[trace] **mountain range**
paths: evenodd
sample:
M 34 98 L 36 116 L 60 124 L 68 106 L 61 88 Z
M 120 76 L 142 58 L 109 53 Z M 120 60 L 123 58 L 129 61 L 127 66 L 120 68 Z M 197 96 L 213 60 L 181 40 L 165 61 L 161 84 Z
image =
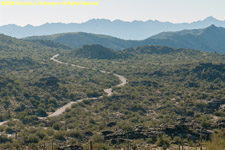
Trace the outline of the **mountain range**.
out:
M 208 17 L 208 18 L 190 23 L 180 23 L 162 22 L 155 20 L 141 21 L 137 21 L 129 22 L 118 20 L 111 21 L 106 19 L 93 19 L 83 23 L 71 23 L 67 24 L 63 23 L 48 23 L 38 26 L 27 25 L 22 27 L 23 26 L 18 26 L 14 24 L 0 26 L 0 33 L 18 38 L 22 38 L 30 36 L 34 36 L 47 35 L 59 33 L 76 32 L 85 32 L 97 34 L 101 34 L 108 35 L 123 39 L 134 40 L 142 40 L 154 35 L 162 32 L 173 31 L 179 31 L 185 29 L 191 29 L 204 28 L 213 24 L 220 27 L 225 27 L 225 21 L 218 20 L 213 17 Z
M 156 45 L 167 46 L 175 48 L 181 48 L 194 49 L 212 52 L 225 53 L 225 28 L 219 27 L 214 26 L 216 25 L 212 25 L 206 28 L 189 30 L 185 30 L 174 32 L 164 32 L 150 37 L 144 40 L 135 41 L 133 40 L 125 40 L 117 38 L 110 36 L 95 34 L 81 32 L 77 33 L 67 33 L 57 34 L 46 36 L 36 36 L 25 38 L 26 40 L 30 40 L 34 41 L 39 40 L 48 40 L 62 44 L 63 44 L 69 47 L 76 48 L 80 48 L 84 45 L 91 44 L 98 44 L 111 49 L 120 50 L 127 48 L 148 45 Z

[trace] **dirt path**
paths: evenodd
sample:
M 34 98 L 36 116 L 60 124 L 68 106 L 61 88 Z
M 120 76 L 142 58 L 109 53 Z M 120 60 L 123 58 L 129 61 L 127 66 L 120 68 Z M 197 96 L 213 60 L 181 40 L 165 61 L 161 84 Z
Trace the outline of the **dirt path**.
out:
M 69 108 L 74 104 L 79 103 L 85 100 L 94 100 L 99 99 L 104 97 L 102 96 L 98 97 L 88 98 L 86 98 L 71 102 L 70 102 L 56 110 L 56 111 L 48 116 L 49 117 L 55 117 L 60 115 L 65 112 L 67 108 Z M 58 60 L 55 58 L 59 56 L 59 54 L 54 55 L 52 58 L 49 59 L 57 63 L 67 65 L 71 65 L 72 67 L 76 67 L 84 69 L 87 68 L 82 66 L 71 64 L 65 63 Z M 114 73 L 113 75 L 117 77 L 121 82 L 120 84 L 116 85 L 116 87 L 121 87 L 127 84 L 128 83 L 126 78 L 124 76 L 120 75 Z M 112 96 L 113 93 L 112 88 L 108 88 L 110 89 L 104 89 L 104 92 L 107 93 L 107 96 Z M 110 73 L 102 70 L 99 70 L 102 73 L 107 74 Z M 45 119 L 45 117 L 40 118 L 43 119 Z
M 55 112 L 47 116 L 50 117 L 55 117 L 60 115 L 65 112 L 67 108 L 69 108 L 74 104 L 82 102 L 85 100 L 94 100 L 103 98 L 103 96 L 99 96 L 101 97 L 86 98 L 75 101 L 70 102 L 56 110 Z M 67 63 L 63 62 L 60 61 L 55 58 L 59 56 L 59 54 L 54 55 L 52 58 L 49 59 L 57 63 L 67 65 L 71 65 L 73 67 L 77 67 L 83 69 L 88 69 L 85 67 L 81 66 Z M 124 76 L 120 75 L 114 73 L 113 75 L 117 77 L 121 82 L 120 84 L 116 85 L 116 87 L 121 87 L 127 84 L 128 83 L 126 78 Z M 112 96 L 113 93 L 112 88 L 108 88 L 110 89 L 104 89 L 104 91 L 107 95 L 108 96 Z M 105 74 L 109 74 L 111 72 L 102 71 L 104 70 L 99 70 L 100 72 Z M 6 120 L 8 121 L 0 122 L 0 126 L 1 126 L 8 122 L 10 120 Z M 39 119 L 45 119 L 48 117 L 39 117 Z
M 0 122 L 0 126 L 1 126 L 9 122 L 11 120 L 5 120 L 7 121 Z M 17 119 L 12 119 L 12 121 L 20 121 Z
M 1 126 L 8 122 L 9 120 L 1 122 L 0 121 L 0 126 Z

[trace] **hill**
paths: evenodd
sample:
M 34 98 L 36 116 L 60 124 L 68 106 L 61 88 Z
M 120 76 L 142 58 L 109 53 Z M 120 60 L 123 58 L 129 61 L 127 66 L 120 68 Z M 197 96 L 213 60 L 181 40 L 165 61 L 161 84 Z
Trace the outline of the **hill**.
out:
M 109 48 L 114 49 L 122 49 L 126 47 L 131 47 L 133 44 L 133 42 L 136 43 L 135 41 L 130 41 L 124 40 L 109 36 L 103 35 L 87 33 L 79 32 L 77 33 L 67 33 L 57 34 L 46 36 L 35 36 L 26 38 L 24 39 L 31 40 L 49 40 L 63 44 L 74 48 L 80 48 L 84 45 L 91 44 L 97 44 L 102 45 Z
M 39 39 L 41 40 L 31 40 L 29 41 L 35 44 L 37 44 L 48 47 L 60 49 L 72 50 L 73 48 L 70 47 L 60 43 L 49 40 L 43 40 Z
M 132 48 L 124 49 L 123 52 L 127 54 L 133 54 L 137 55 L 142 54 L 149 54 L 147 55 L 156 54 L 168 54 L 177 53 L 182 51 L 186 49 L 175 49 L 170 47 L 164 46 L 157 46 L 151 45 L 147 45 L 145 46 L 136 47 Z M 187 48 L 186 51 L 188 51 Z
M 74 56 L 78 57 L 94 59 L 121 59 L 126 58 L 130 55 L 127 55 L 124 53 L 120 51 L 117 51 L 106 48 L 100 45 L 84 45 L 83 47 L 71 52 L 72 54 L 73 52 Z
M 106 19 L 93 19 L 83 23 L 71 23 L 67 24 L 63 23 L 48 23 L 38 26 L 27 25 L 23 27 L 12 24 L 3 26 L 0 27 L 0 33 L 1 33 L 19 38 L 22 38 L 30 36 L 35 36 L 55 34 L 59 33 L 74 32 L 85 32 L 97 34 L 101 34 L 108 35 L 123 39 L 142 40 L 154 35 L 162 32 L 173 31 L 179 31 L 185 29 L 191 29 L 204 28 L 211 25 L 211 24 L 215 24 L 216 26 L 225 27 L 225 21 L 221 21 L 216 19 L 212 17 L 208 17 L 208 18 L 190 23 L 177 23 L 177 24 L 169 22 L 161 22 L 157 20 L 140 21 L 136 21 L 130 22 L 118 20 L 111 21 Z
M 0 35 L 0 47 L 1 57 L 7 57 L 5 58 L 12 57 L 20 58 L 25 57 L 29 57 L 34 58 L 38 60 L 50 56 L 55 53 L 60 51 L 61 50 L 66 50 L 62 48 L 65 48 L 66 46 L 59 48 L 61 47 L 55 47 L 56 45 L 54 44 L 48 44 L 47 45 L 48 41 L 45 41 L 41 43 L 39 40 L 39 42 L 29 41 L 23 40 L 1 34 Z M 57 45 L 62 45 L 63 44 L 58 44 L 57 42 Z M 49 42 L 53 43 L 52 41 Z M 45 55 L 45 56 L 43 55 L 44 53 Z
M 159 45 L 168 46 L 176 48 L 185 48 L 202 50 L 207 51 L 223 53 L 225 52 L 225 40 L 224 42 L 225 34 L 225 28 L 217 27 L 214 25 L 209 26 L 209 27 L 202 29 L 189 30 L 185 30 L 177 32 L 169 32 L 161 33 L 157 35 L 151 37 L 141 42 L 143 45 L 148 44 Z
M 194 49 L 212 52 L 225 53 L 225 43 L 223 39 L 225 39 L 225 28 L 219 27 L 214 26 L 216 25 L 212 25 L 206 28 L 190 30 L 184 30 L 176 32 L 167 32 L 161 33 L 144 40 L 139 41 L 125 40 L 119 39 L 114 37 L 103 35 L 94 34 L 86 33 L 68 33 L 58 34 L 46 36 L 39 36 L 24 38 L 30 40 L 50 40 L 56 42 L 75 48 L 79 48 L 84 45 L 91 44 L 99 44 L 105 47 L 117 50 L 121 50 L 127 48 L 148 45 L 156 45 L 167 46 L 175 48 L 181 48 Z

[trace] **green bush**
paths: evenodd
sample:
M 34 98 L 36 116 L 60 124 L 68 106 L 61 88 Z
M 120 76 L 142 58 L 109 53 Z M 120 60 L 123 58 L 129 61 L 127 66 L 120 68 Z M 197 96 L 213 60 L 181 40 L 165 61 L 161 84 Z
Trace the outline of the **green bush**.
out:
M 211 140 L 209 141 L 207 141 L 203 143 L 203 147 L 207 148 L 205 149 L 208 150 L 224 150 L 225 146 L 225 130 L 223 130 L 219 131 L 217 134 L 213 134 L 211 137 Z
M 92 138 L 94 143 L 104 143 L 105 142 L 103 137 L 99 135 L 94 135 Z
M 170 145 L 170 139 L 171 141 L 170 137 L 169 137 L 166 135 L 162 135 L 158 137 L 156 143 L 157 146 L 163 147 L 163 149 L 167 149 Z
M 59 131 L 55 133 L 54 138 L 58 140 L 64 141 L 65 139 L 65 133 L 63 131 Z
M 79 139 L 82 138 L 82 133 L 80 131 L 76 130 L 70 130 L 72 131 L 68 131 L 67 135 L 68 133 L 68 136 Z
M 146 141 L 146 143 L 150 144 L 154 144 L 155 142 L 155 140 L 151 138 L 148 138 Z
M 29 134 L 31 135 L 28 135 L 27 139 L 24 141 L 27 143 L 38 143 L 39 142 L 39 138 L 35 135 L 33 134 Z
M 52 126 L 52 128 L 56 130 L 60 130 L 61 127 L 59 123 L 54 123 Z

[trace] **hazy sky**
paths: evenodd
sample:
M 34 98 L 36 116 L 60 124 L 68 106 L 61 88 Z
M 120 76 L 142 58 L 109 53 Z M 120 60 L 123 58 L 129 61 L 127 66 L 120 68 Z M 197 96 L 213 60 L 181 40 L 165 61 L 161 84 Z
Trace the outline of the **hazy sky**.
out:
M 23 26 L 29 24 L 34 25 L 38 25 L 46 23 L 58 22 L 69 23 L 74 22 L 78 23 L 80 22 L 84 22 L 90 19 L 97 18 L 103 18 L 113 20 L 118 19 L 126 21 L 141 20 L 148 20 L 150 19 L 162 21 L 167 21 L 176 23 L 181 22 L 190 22 L 203 19 L 209 16 L 212 16 L 216 18 L 221 20 L 225 20 L 225 0 L 86 0 L 86 2 L 99 2 L 99 6 L 4 6 L 0 5 L 0 25 L 13 24 L 21 25 Z M 40 1 L 52 2 L 63 1 L 65 0 L 42 0 Z M 36 1 L 34 0 L 17 0 L 20 1 Z M 78 0 L 76 0 L 71 0 L 69 1 L 82 2 Z M 0 0 L 1 3 L 4 0 Z M 39 0 L 35 0 L 38 2 Z

